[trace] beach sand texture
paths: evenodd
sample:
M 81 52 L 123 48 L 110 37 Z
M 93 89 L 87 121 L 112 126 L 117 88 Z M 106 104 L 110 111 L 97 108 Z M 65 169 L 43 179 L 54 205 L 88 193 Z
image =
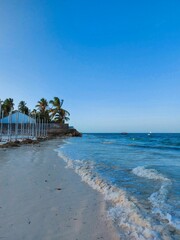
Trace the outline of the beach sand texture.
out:
M 90 188 L 87 184 L 83 183 L 78 175 L 74 173 L 71 169 L 67 169 L 65 164 L 58 156 L 54 150 L 61 143 L 61 139 L 57 139 L 43 142 L 39 145 L 25 145 L 18 148 L 6 149 L 0 149 L 0 239 L 17 240 L 25 239 L 26 240 L 57 240 L 94 240 L 98 239 L 109 240 L 115 240 L 119 238 L 115 229 L 111 222 L 106 217 L 105 203 L 101 194 Z

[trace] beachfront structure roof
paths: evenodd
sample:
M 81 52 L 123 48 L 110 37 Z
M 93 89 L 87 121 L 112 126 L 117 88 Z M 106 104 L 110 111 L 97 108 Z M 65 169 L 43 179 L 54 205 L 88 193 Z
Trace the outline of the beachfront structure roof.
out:
M 35 119 L 25 114 L 18 111 L 15 111 L 15 112 L 6 117 L 2 118 L 1 120 L 3 124 L 13 123 L 13 124 L 17 123 L 21 124 L 22 122 L 22 124 L 31 123 L 35 123 L 36 121 Z

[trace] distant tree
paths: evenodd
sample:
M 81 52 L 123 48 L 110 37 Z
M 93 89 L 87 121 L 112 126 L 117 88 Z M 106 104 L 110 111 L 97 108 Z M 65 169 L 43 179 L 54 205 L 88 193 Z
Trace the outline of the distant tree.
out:
M 44 110 L 46 110 L 48 106 L 48 102 L 45 98 L 41 98 L 40 101 L 39 100 L 36 106 L 36 107 L 38 110 L 38 111 L 42 113 L 46 111 Z
M 32 115 L 36 115 L 37 114 L 37 110 L 35 109 L 33 109 L 30 114 L 32 117 Z
M 41 98 L 40 101 L 39 100 L 36 106 L 37 109 L 36 114 L 37 114 L 36 116 L 41 118 L 42 119 L 47 119 L 45 120 L 49 122 L 50 120 L 48 105 L 48 102 L 45 98 Z
M 18 106 L 18 110 L 23 113 L 27 115 L 28 115 L 30 111 L 29 110 L 27 106 L 26 107 L 27 103 L 26 105 L 25 101 L 20 101 Z
M 4 112 L 4 117 L 9 115 L 10 112 L 13 111 L 14 107 L 14 102 L 12 98 L 8 98 L 4 100 L 2 105 L 2 109 Z
M 29 112 L 29 115 L 33 118 L 37 119 L 39 115 L 38 111 L 35 109 L 33 109 L 33 110 Z
M 51 119 L 53 121 L 61 123 L 59 124 L 63 124 L 66 123 L 64 122 L 69 120 L 70 113 L 66 110 L 62 108 L 62 107 L 64 100 L 60 100 L 58 97 L 54 97 L 54 99 L 49 101 L 50 104 L 52 104 L 52 108 L 50 109 Z

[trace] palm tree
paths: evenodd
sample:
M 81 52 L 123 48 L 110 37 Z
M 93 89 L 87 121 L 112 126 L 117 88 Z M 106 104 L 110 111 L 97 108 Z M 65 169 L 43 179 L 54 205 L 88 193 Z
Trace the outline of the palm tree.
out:
M 45 111 L 48 106 L 48 102 L 45 98 L 41 98 L 40 101 L 39 100 L 36 106 L 36 107 L 39 111 L 40 112 L 42 113 L 45 112 Z
M 35 109 L 33 109 L 30 114 L 32 115 L 36 115 L 37 114 L 37 110 Z
M 60 100 L 58 97 L 54 97 L 54 99 L 49 101 L 50 104 L 52 104 L 52 108 L 50 110 L 51 115 L 51 119 L 56 122 L 60 122 L 58 123 L 62 124 L 66 123 L 64 122 L 69 120 L 70 113 L 66 110 L 62 108 L 62 107 L 64 100 Z
M 18 109 L 19 111 L 28 115 L 30 111 L 29 110 L 27 106 L 26 105 L 25 101 L 20 101 L 18 107 Z
M 44 118 L 49 121 L 50 120 L 48 106 L 48 102 L 45 98 L 41 98 L 40 101 L 39 100 L 36 106 L 37 110 L 38 110 L 37 113 L 41 119 L 45 119 Z
M 14 109 L 14 103 L 12 98 L 8 98 L 6 99 L 5 99 L 2 105 L 2 109 L 4 112 L 4 116 L 8 116 L 10 112 Z

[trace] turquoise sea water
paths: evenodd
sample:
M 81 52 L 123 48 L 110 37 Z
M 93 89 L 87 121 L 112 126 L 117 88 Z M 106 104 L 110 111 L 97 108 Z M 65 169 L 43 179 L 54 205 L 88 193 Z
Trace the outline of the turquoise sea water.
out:
M 68 166 L 74 169 L 81 176 L 83 181 L 87 182 L 90 186 L 102 193 L 108 204 L 107 212 L 109 217 L 113 220 L 119 231 L 121 239 L 180 239 L 180 134 L 146 134 L 130 134 L 126 135 L 116 134 L 84 134 L 82 138 L 75 138 L 65 139 L 63 144 L 58 150 L 61 157 L 66 161 Z

